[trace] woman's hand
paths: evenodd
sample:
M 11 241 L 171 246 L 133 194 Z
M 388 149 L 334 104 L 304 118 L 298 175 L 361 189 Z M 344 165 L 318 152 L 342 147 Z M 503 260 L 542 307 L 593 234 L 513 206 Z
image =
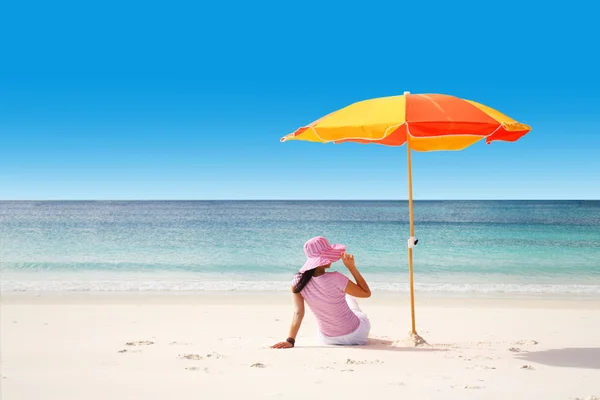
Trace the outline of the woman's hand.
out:
M 270 347 L 273 349 L 283 349 L 292 348 L 293 346 L 292 344 L 286 341 L 282 342 L 280 342 Z
M 354 257 L 352 254 L 347 253 L 343 253 L 342 256 L 342 260 L 344 264 L 349 270 L 357 268 L 356 267 Z
M 349 270 L 356 281 L 355 283 L 349 280 L 345 290 L 346 293 L 354 297 L 367 298 L 371 296 L 371 292 L 369 287 L 365 280 L 360 273 L 357 268 L 355 264 L 354 256 L 350 254 L 342 253 L 342 259 L 344 264 Z

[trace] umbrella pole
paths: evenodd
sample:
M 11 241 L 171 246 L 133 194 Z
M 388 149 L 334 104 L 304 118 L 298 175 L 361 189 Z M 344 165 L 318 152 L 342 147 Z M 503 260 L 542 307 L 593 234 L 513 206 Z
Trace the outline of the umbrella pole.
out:
M 410 217 L 410 239 L 408 239 L 409 246 L 408 247 L 408 268 L 410 287 L 410 314 L 412 321 L 412 328 L 409 340 L 410 344 L 414 346 L 426 345 L 428 343 L 417 332 L 417 328 L 415 322 L 415 289 L 413 277 L 413 246 L 416 245 L 416 240 L 414 240 L 415 234 L 415 218 L 413 212 L 412 180 L 412 169 L 410 155 L 411 152 L 410 147 L 410 133 L 406 137 L 406 147 L 408 155 L 408 209 Z
M 407 148 L 408 170 L 408 185 L 409 207 L 410 231 L 410 237 L 414 237 L 414 219 L 413 208 L 412 185 L 411 151 L 410 142 L 410 135 L 407 135 Z M 413 335 L 417 335 L 416 329 L 415 316 L 414 286 L 413 273 L 413 250 L 410 246 L 408 249 L 409 275 L 410 293 L 412 327 L 411 334 Z

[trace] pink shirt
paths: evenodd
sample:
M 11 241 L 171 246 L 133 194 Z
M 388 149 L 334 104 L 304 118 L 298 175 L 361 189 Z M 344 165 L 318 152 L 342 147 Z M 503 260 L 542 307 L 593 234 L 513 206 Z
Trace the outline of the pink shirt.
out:
M 300 293 L 301 294 L 316 317 L 319 330 L 324 336 L 333 337 L 342 336 L 353 332 L 360 326 L 360 321 L 356 315 L 351 311 L 346 301 L 345 289 L 349 280 L 346 276 L 338 272 L 331 272 L 317 277 L 313 277 Z M 298 274 L 293 280 L 292 285 L 295 286 L 299 280 Z

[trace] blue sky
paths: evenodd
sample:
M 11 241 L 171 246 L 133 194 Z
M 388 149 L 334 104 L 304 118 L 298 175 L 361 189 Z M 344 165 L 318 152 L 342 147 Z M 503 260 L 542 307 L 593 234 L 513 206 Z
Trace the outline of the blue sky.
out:
M 358 100 L 402 93 L 445 93 L 481 102 L 533 127 L 532 132 L 516 143 L 477 144 L 461 152 L 416 153 L 412 159 L 415 199 L 600 199 L 600 85 L 596 21 L 597 9 L 576 1 L 556 6 L 519 2 L 360 2 L 189 2 L 57 2 L 13 2 L 2 6 L 0 26 L 0 199 L 406 199 L 406 149 L 369 145 L 325 145 L 299 142 L 279 143 L 280 137 L 319 117 Z

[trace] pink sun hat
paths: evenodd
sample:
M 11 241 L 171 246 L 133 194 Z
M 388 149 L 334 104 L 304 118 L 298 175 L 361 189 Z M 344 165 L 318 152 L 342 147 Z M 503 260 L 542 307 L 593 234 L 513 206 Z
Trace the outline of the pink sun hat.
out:
M 346 249 L 346 245 L 338 244 L 331 245 L 326 238 L 319 236 L 320 237 L 315 237 L 307 241 L 304 246 L 304 250 L 307 260 L 303 267 L 299 270 L 301 274 L 312 269 L 335 262 L 341 259 L 342 255 Z

